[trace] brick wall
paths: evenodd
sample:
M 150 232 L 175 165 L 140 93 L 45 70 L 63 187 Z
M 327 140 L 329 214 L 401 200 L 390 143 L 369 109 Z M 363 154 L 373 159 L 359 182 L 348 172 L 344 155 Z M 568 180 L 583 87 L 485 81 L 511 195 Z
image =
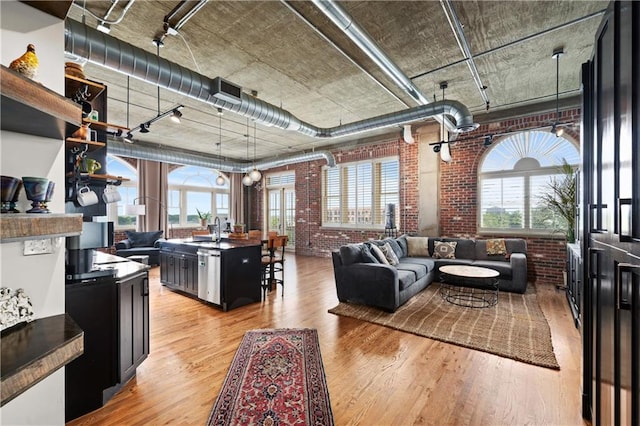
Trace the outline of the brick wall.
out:
M 455 143 L 451 148 L 453 160 L 450 164 L 440 163 L 440 227 L 442 236 L 480 238 L 502 237 L 503 235 L 478 235 L 476 222 L 477 206 L 477 169 L 480 161 L 487 148 L 483 144 L 483 135 L 524 130 L 548 125 L 555 120 L 555 112 L 483 124 L 473 132 L 460 137 L 466 140 Z M 359 242 L 380 236 L 380 231 L 337 229 L 321 227 L 321 169 L 323 160 L 286 166 L 296 171 L 296 254 L 315 256 L 330 256 L 330 252 L 346 243 Z M 418 144 L 409 145 L 399 140 L 379 144 L 332 151 L 338 163 L 400 155 L 401 179 L 400 204 L 398 211 L 401 233 L 412 233 L 418 230 Z M 552 285 L 562 284 L 565 258 L 565 240 L 554 238 L 525 237 L 528 245 L 528 265 L 530 281 Z M 261 223 L 262 195 L 260 191 L 252 191 L 252 216 L 257 220 L 253 223 Z M 560 112 L 560 121 L 579 123 L 581 117 L 579 108 Z M 578 125 L 564 129 L 569 138 L 579 142 Z

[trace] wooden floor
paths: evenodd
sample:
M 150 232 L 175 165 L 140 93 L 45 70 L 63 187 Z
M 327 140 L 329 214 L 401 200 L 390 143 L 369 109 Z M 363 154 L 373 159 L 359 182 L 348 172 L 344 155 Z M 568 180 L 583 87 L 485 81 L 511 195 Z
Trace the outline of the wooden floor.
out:
M 281 298 L 281 287 L 267 296 L 268 300 L 224 313 L 199 301 L 174 292 L 159 284 L 159 268 L 151 269 L 151 354 L 137 370 L 137 375 L 104 407 L 70 423 L 76 425 L 205 424 L 238 345 L 247 330 L 265 328 L 317 328 L 336 425 L 466 425 L 582 425 L 580 402 L 581 343 L 579 332 L 574 327 L 564 294 L 551 287 L 538 286 L 538 298 L 551 327 L 554 347 L 561 369 L 555 371 L 436 341 L 357 320 L 329 314 L 327 310 L 337 304 L 331 261 L 327 258 L 288 256 L 285 295 Z

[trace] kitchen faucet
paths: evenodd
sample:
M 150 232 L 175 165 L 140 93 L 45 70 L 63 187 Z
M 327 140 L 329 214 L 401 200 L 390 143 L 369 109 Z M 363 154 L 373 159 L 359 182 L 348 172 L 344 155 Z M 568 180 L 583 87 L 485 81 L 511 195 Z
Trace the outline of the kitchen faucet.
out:
M 221 231 L 220 226 L 221 226 L 219 217 L 217 215 L 214 220 L 214 228 L 216 236 L 216 240 L 215 238 L 216 243 L 219 243 L 221 240 Z

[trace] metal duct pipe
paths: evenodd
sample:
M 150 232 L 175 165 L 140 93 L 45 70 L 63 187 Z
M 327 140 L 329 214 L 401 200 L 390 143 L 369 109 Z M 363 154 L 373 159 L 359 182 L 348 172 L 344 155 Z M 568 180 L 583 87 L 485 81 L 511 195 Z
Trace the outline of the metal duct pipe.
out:
M 199 166 L 229 172 L 246 173 L 254 169 L 254 162 L 241 162 L 224 160 L 210 156 L 166 147 L 159 150 L 157 146 L 141 143 L 131 144 L 115 139 L 110 139 L 107 148 L 108 154 L 175 164 Z M 335 157 L 328 151 L 316 151 L 308 153 L 301 153 L 285 157 L 265 160 L 255 162 L 255 169 L 266 170 L 285 165 L 317 160 L 326 160 L 328 167 L 336 166 Z
M 241 102 L 236 104 L 222 100 L 212 96 L 213 86 L 212 80 L 187 68 L 105 34 L 76 21 L 68 19 L 65 22 L 65 52 L 82 57 L 95 64 L 123 73 L 229 111 L 250 118 L 260 124 L 298 132 L 313 137 L 330 138 L 364 132 L 420 120 L 442 113 L 448 114 L 455 119 L 458 131 L 464 132 L 472 129 L 473 117 L 465 106 L 455 101 L 442 101 L 356 122 L 329 128 L 321 128 L 302 121 L 289 112 L 245 93 L 241 93 Z

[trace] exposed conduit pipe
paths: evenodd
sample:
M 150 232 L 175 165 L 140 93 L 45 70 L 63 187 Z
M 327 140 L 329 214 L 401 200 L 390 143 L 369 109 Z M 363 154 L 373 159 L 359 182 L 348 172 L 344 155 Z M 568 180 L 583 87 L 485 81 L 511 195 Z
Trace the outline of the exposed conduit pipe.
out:
M 461 23 L 450 0 L 440 0 L 441 5 L 461 51 L 464 56 L 473 79 L 488 110 L 490 106 L 490 101 L 486 93 L 486 87 L 482 82 L 467 40 Z
M 247 173 L 254 168 L 253 162 L 246 162 L 226 161 L 216 157 L 204 155 L 200 153 L 192 152 L 165 147 L 160 149 L 155 145 L 141 143 L 131 144 L 114 139 L 110 139 L 107 148 L 108 154 L 155 161 L 175 164 L 199 166 L 229 172 Z M 302 153 L 280 158 L 270 159 L 255 162 L 255 168 L 265 170 L 290 164 L 319 160 L 325 160 L 328 167 L 334 167 L 336 163 L 333 155 L 328 151 L 317 151 L 306 153 Z
M 241 93 L 241 102 L 236 104 L 213 97 L 213 81 L 209 78 L 180 65 L 169 61 L 154 54 L 105 34 L 74 20 L 66 19 L 65 24 L 65 52 L 82 57 L 93 63 L 134 77 L 192 98 L 252 119 L 263 125 L 273 126 L 318 138 L 333 138 L 415 122 L 441 114 L 449 114 L 456 122 L 457 131 L 466 132 L 477 128 L 472 115 L 464 105 L 456 101 L 442 101 L 351 123 L 329 128 L 321 128 L 302 121 L 289 112 L 245 93 Z
M 379 68 L 420 105 L 425 105 L 430 103 L 429 99 L 422 94 L 419 89 L 377 44 L 365 30 L 356 23 L 346 10 L 341 7 L 337 2 L 330 0 L 313 0 L 314 5 L 339 28 L 373 61 L 377 64 Z M 447 118 L 443 116 L 437 120 L 443 121 L 448 130 L 455 133 L 459 132 L 456 125 Z

